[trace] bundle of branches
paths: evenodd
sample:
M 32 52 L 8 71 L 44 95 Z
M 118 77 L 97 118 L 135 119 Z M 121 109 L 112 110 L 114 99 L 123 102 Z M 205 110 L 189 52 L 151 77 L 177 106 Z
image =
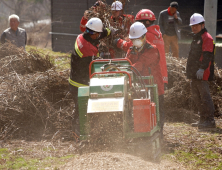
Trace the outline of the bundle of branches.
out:
M 51 62 L 50 61 L 50 57 L 47 55 L 41 55 L 40 52 L 34 49 L 32 49 L 29 53 L 20 48 L 18 48 L 14 45 L 10 43 L 6 43 L 1 46 L 0 47 L 1 48 L 0 51 L 0 76 L 2 76 L 11 72 L 12 71 L 14 71 L 18 73 L 19 74 L 25 74 L 32 73 L 36 71 L 45 71 L 53 66 Z
M 197 114 L 197 110 L 193 100 L 192 101 L 192 96 L 191 92 L 190 83 L 185 74 L 186 70 L 186 63 L 187 59 L 183 59 L 183 58 L 178 60 L 174 58 L 169 55 L 169 56 L 166 57 L 167 61 L 168 76 L 169 80 L 168 86 L 168 90 L 165 91 L 165 105 L 166 109 L 171 110 L 175 110 L 181 109 L 192 110 L 196 112 Z M 222 70 L 221 70 L 216 67 L 215 72 L 215 80 L 211 82 L 210 83 L 210 90 L 212 98 L 214 103 L 215 109 L 215 116 L 217 117 L 221 115 L 222 111 L 222 93 L 221 88 L 222 78 Z M 170 116 L 174 116 L 172 115 L 167 115 Z
M 110 48 L 114 50 L 114 51 L 118 53 L 119 51 L 119 49 L 118 49 L 112 45 L 113 40 L 117 38 L 123 38 L 121 39 L 128 37 L 128 31 L 126 28 L 130 27 L 127 25 L 130 24 L 131 26 L 132 22 L 131 19 L 127 16 L 121 19 L 123 22 L 120 23 L 119 20 L 113 21 L 115 20 L 111 19 L 111 15 L 112 13 L 110 5 L 107 4 L 105 0 L 101 0 L 102 4 L 101 2 L 100 5 L 96 7 L 96 9 L 93 7 L 89 8 L 87 18 L 89 19 L 93 17 L 97 17 L 101 19 L 105 28 L 114 28 L 117 30 L 115 35 L 109 37 L 103 38 L 104 39 L 100 40 L 99 51 L 101 53 L 108 53 Z M 126 1 L 127 0 L 122 0 L 123 6 L 125 5 Z M 120 17 L 122 17 L 121 15 Z

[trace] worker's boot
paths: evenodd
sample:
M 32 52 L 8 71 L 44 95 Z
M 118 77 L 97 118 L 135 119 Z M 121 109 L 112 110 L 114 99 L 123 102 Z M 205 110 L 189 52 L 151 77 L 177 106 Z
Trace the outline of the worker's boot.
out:
M 206 121 L 198 125 L 198 129 L 202 129 L 211 128 L 216 128 L 215 120 L 206 120 Z

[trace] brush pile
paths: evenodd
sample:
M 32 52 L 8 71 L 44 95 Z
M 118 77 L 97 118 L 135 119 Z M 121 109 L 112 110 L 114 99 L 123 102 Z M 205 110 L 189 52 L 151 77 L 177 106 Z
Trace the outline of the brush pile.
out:
M 2 76 L 9 73 L 14 71 L 15 72 L 22 75 L 32 73 L 38 71 L 43 71 L 43 72 L 52 67 L 52 65 L 50 62 L 50 58 L 47 58 L 50 56 L 46 56 L 46 58 L 42 58 L 39 53 L 35 50 L 31 50 L 30 53 L 28 53 L 21 48 L 18 48 L 13 45 L 9 43 L 6 43 L 1 46 L 0 47 L 0 68 L 1 66 L 0 76 Z
M 67 79 L 69 76 L 69 70 L 65 70 L 62 72 L 57 72 L 54 68 L 49 56 L 43 56 L 39 51 L 32 49 L 29 53 L 17 48 L 11 44 L 4 45 L 0 51 L 0 97 L 0 139 L 17 138 L 35 139 L 38 138 L 49 138 L 56 132 L 64 130 L 63 137 L 72 129 L 72 118 L 74 107 L 73 101 L 68 91 L 68 83 Z

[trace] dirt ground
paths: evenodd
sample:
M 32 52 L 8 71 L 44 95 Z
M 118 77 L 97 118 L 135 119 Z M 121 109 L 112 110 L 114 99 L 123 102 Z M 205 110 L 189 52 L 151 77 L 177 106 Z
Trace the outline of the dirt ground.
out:
M 7 148 L 12 155 L 19 155 L 26 159 L 39 159 L 42 164 L 44 163 L 44 159 L 48 157 L 53 157 L 60 158 L 59 161 L 63 161 L 64 165 L 60 165 L 55 162 L 48 160 L 48 167 L 44 167 L 44 169 L 71 170 L 75 169 L 76 170 L 91 169 L 89 170 L 112 169 L 117 169 L 138 170 L 142 169 L 147 170 L 160 170 L 171 169 L 169 170 L 178 169 L 186 169 L 183 165 L 165 157 L 159 163 L 144 159 L 144 157 L 137 156 L 133 153 L 128 153 L 124 152 L 121 148 L 117 149 L 110 148 L 105 146 L 99 146 L 101 151 L 94 152 L 90 152 L 86 150 L 80 154 L 78 149 L 80 148 L 79 144 L 74 141 L 59 141 L 61 140 L 53 141 L 35 141 L 15 140 L 11 140 L 0 143 L 2 148 Z M 168 137 L 168 131 L 172 130 L 170 123 L 165 127 L 166 141 L 170 138 L 170 134 Z M 64 161 L 61 158 L 68 155 L 73 155 L 72 157 Z M 172 151 L 169 149 L 164 149 L 165 155 Z M 0 158 L 0 165 L 4 163 L 4 158 Z M 41 164 L 36 166 L 41 169 Z M 25 167 L 18 169 L 26 169 Z M 163 147 L 168 147 L 167 145 Z M 119 147 L 117 144 L 117 148 Z
M 180 148 L 184 146 L 189 146 L 186 148 L 194 148 L 200 146 L 201 148 L 205 146 L 208 147 L 209 142 L 207 142 L 209 136 L 211 140 L 215 133 L 220 142 L 218 143 L 220 147 L 222 143 L 220 140 L 222 136 L 222 122 L 219 118 L 218 120 L 216 120 L 218 128 L 211 131 L 200 131 L 196 128 L 190 126 L 190 124 L 180 123 L 167 122 L 164 127 L 164 142 L 162 145 L 162 157 L 160 163 L 153 162 L 149 160 L 144 159 L 144 157 L 137 156 L 133 153 L 113 152 L 113 150 L 105 152 L 97 152 L 87 153 L 79 155 L 72 160 L 60 168 L 63 169 L 69 170 L 74 169 L 132 169 L 157 170 L 180 169 L 180 170 L 187 169 L 209 169 L 207 168 L 199 168 L 196 166 L 190 165 L 192 161 L 188 163 L 181 163 L 176 156 L 172 154 Z M 204 140 L 199 136 L 205 136 Z
M 216 144 L 214 140 L 213 150 L 222 153 L 220 149 L 222 145 L 222 121 L 218 118 L 216 121 L 218 128 L 210 131 L 199 131 L 197 128 L 191 127 L 189 123 L 170 122 L 166 122 L 164 128 L 164 142 L 162 145 L 162 156 L 160 162 L 154 162 L 136 154 L 132 152 L 128 152 L 119 145 L 117 143 L 116 148 L 105 146 L 89 146 L 91 145 L 77 142 L 73 139 L 72 141 L 66 141 L 62 139 L 36 141 L 16 140 L 0 141 L 1 148 L 7 148 L 11 155 L 18 155 L 27 160 L 32 159 L 36 159 L 40 161 L 32 167 L 35 169 L 74 170 L 84 170 L 88 169 L 93 170 L 112 169 L 143 170 L 168 170 L 201 169 L 209 169 L 207 168 L 200 168 L 191 164 L 191 162 L 187 163 L 181 162 L 175 153 L 179 150 L 187 150 L 188 153 L 192 149 L 200 147 L 200 148 L 207 147 L 211 143 L 207 140 L 213 141 L 213 139 L 217 139 Z M 99 150 L 95 151 L 87 150 L 87 146 L 100 148 Z M 4 156 L 0 160 L 0 165 L 4 165 Z M 17 169 L 27 169 L 25 166 Z M 85 148 L 81 153 L 80 148 Z M 67 160 L 62 158 L 67 157 Z
M 66 164 L 65 166 L 61 167 L 61 169 L 69 170 L 76 169 L 80 170 L 83 169 L 99 170 L 102 169 L 112 169 L 125 170 L 123 169 L 132 170 L 159 170 L 172 169 L 170 170 L 177 169 L 184 169 L 184 167 L 183 166 L 171 161 L 166 160 L 162 160 L 161 163 L 155 163 L 147 161 L 145 161 L 139 157 L 137 157 L 127 154 L 121 153 L 103 152 L 99 152 L 97 153 L 91 153 L 78 156 L 73 160 Z

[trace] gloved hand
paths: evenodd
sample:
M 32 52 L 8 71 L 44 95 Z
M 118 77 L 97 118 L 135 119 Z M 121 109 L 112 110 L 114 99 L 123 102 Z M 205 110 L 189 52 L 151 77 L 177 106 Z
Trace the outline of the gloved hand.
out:
M 116 47 L 118 42 L 120 39 L 121 38 L 118 38 L 114 39 L 112 43 L 114 47 Z
M 118 29 L 111 27 L 108 28 L 111 30 L 111 36 L 114 36 L 118 31 Z
M 88 20 L 89 20 L 90 16 L 91 14 L 92 16 L 93 11 L 87 10 L 84 12 L 84 16 L 83 17 Z
M 202 80 L 203 79 L 204 69 L 199 69 L 196 73 L 197 79 L 201 79 Z

